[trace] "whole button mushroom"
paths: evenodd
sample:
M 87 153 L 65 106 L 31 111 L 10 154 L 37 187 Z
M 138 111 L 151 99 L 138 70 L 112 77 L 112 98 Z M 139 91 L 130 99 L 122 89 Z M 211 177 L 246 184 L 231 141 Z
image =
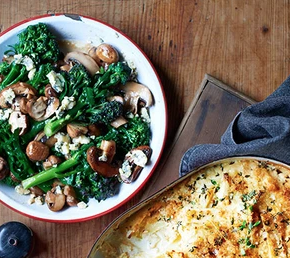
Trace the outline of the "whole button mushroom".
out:
M 49 155 L 49 147 L 43 143 L 38 141 L 32 141 L 27 145 L 26 150 L 26 154 L 30 160 L 35 162 L 38 161 L 42 161 L 46 159 Z
M 64 194 L 62 193 L 56 193 L 53 189 L 52 191 L 48 191 L 46 194 L 46 196 L 45 200 L 47 205 L 50 210 L 55 212 L 61 210 L 64 206 L 66 202 L 66 198 Z
M 91 47 L 88 52 L 88 56 L 89 55 L 96 61 L 99 66 L 105 66 L 114 63 L 118 62 L 119 58 L 119 55 L 116 49 L 112 46 L 108 44 L 104 43 L 102 44 L 101 44 L 97 47 Z

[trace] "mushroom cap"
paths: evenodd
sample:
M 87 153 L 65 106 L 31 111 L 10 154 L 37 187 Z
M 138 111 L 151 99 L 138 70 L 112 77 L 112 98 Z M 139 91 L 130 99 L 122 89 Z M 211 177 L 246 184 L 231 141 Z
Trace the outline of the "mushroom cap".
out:
M 37 93 L 37 91 L 30 85 L 26 83 L 22 82 L 19 82 L 6 87 L 0 92 L 0 107 L 3 108 L 7 108 L 8 106 L 5 99 L 4 92 L 5 92 L 11 89 L 14 93 L 17 96 L 21 96 L 36 95 Z
M 26 110 L 30 116 L 31 117 L 36 121 L 42 121 L 48 118 L 55 113 L 60 104 L 60 102 L 58 98 L 54 97 L 47 98 L 47 97 L 42 96 L 37 99 L 37 100 L 34 99 L 28 100 Z
M 119 58 L 119 55 L 117 50 L 111 45 L 106 43 L 102 43 L 97 47 L 94 46 L 89 49 L 88 54 L 89 55 L 96 61 L 99 66 L 105 66 L 114 63 L 118 62 Z
M 42 96 L 36 100 L 32 99 L 28 101 L 26 107 L 26 111 L 28 112 L 29 116 L 33 118 L 34 120 L 38 121 L 39 119 L 39 122 L 44 115 L 47 107 L 47 98 L 43 96 Z
M 64 59 L 64 60 L 66 63 L 73 62 L 79 63 L 83 65 L 86 69 L 92 76 L 98 72 L 99 71 L 99 67 L 98 65 L 92 57 L 87 54 L 84 53 L 79 51 L 74 51 L 67 53 L 67 54 Z
M 52 191 L 48 191 L 46 194 L 46 196 L 45 200 L 47 204 L 47 205 L 50 210 L 55 212 L 61 210 L 64 206 L 66 202 L 66 198 L 64 194 L 57 194 Z
M 42 161 L 46 159 L 49 155 L 49 151 L 50 151 L 49 147 L 43 143 L 38 141 L 30 141 L 26 148 L 26 154 L 28 158 L 32 161 L 36 162 L 37 161 Z
M 101 161 L 99 159 L 101 151 L 101 150 L 94 146 L 91 146 L 87 151 L 87 160 L 92 169 L 99 174 L 105 177 L 112 177 L 118 174 L 118 167 L 114 166 L 107 162 Z
M 152 153 L 152 149 L 147 145 L 143 145 L 138 147 L 134 148 L 125 155 L 125 159 L 122 165 L 122 168 L 120 168 L 118 178 L 119 176 L 120 180 L 124 182 L 129 184 L 135 181 L 150 158 Z
M 136 82 L 130 81 L 125 84 L 120 86 L 120 89 L 124 92 L 124 96 L 125 108 L 135 114 L 138 112 L 138 105 L 140 99 L 144 102 L 145 102 L 145 106 L 148 107 L 153 105 L 153 97 L 151 92 L 148 87 L 142 84 Z

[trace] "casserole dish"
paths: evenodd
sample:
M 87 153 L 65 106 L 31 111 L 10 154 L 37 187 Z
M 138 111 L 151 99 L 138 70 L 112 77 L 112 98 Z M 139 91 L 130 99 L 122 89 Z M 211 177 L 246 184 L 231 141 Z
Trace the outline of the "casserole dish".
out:
M 125 257 L 236 257 L 240 256 L 253 257 L 285 257 L 289 251 L 290 228 L 289 223 L 289 208 L 290 170 L 289 166 L 273 160 L 255 157 L 234 157 L 213 162 L 194 171 L 179 179 L 123 214 L 113 222 L 98 238 L 89 254 L 88 258 Z

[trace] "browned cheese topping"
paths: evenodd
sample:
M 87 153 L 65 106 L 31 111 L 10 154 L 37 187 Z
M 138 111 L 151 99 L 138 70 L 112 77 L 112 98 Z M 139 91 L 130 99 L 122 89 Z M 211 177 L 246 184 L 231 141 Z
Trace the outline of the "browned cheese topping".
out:
M 290 249 L 290 170 L 284 166 L 265 161 L 260 161 L 252 159 L 231 159 L 203 169 L 192 175 L 165 192 L 120 224 L 118 228 L 113 231 L 101 245 L 100 250 L 105 257 L 147 257 L 170 258 L 181 257 L 185 258 L 200 257 L 290 257 Z

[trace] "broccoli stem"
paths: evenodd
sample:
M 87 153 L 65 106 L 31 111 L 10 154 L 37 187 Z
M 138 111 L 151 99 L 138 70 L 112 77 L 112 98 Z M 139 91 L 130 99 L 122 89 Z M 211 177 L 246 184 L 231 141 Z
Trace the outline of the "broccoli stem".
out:
M 35 137 L 39 132 L 43 130 L 45 125 L 47 122 L 45 119 L 44 121 L 36 122 L 33 123 L 30 129 L 30 131 L 23 135 L 21 138 L 23 145 L 25 145 Z
M 47 137 L 49 137 L 55 134 L 56 133 L 69 123 L 74 120 L 78 118 L 82 113 L 83 108 L 87 105 L 88 93 L 91 92 L 86 89 L 88 88 L 84 88 L 82 93 L 79 98 L 76 105 L 71 109 L 68 111 L 65 117 L 57 119 L 53 118 L 52 119 L 48 121 L 44 128 L 44 132 Z
M 62 173 L 72 168 L 80 163 L 84 161 L 86 162 L 86 152 L 89 147 L 93 146 L 94 143 L 90 143 L 85 145 L 84 145 L 76 152 L 74 154 L 71 158 L 63 162 L 56 167 L 51 168 L 47 170 L 45 170 L 37 174 L 22 181 L 22 186 L 26 189 L 46 182 L 52 179 L 57 178 L 62 178 L 76 173 L 80 171 L 79 170 L 75 170 L 69 171 L 66 173 Z
M 66 116 L 62 118 L 56 119 L 58 120 L 52 119 L 46 124 L 44 128 L 44 132 L 47 137 L 49 137 L 55 134 L 65 126 L 69 123 L 74 120 L 82 114 L 82 113 L 81 109 L 87 104 L 79 102 L 73 109 L 69 110 Z
M 15 80 L 19 75 L 21 70 L 21 65 L 13 63 L 13 67 L 11 69 L 9 73 L 2 82 L 0 87 L 0 91 L 1 90 L 8 85 L 12 83 L 11 82 Z
M 25 67 L 23 66 L 20 71 L 20 73 L 14 80 L 9 83 L 9 85 L 17 83 L 23 81 L 25 81 L 25 79 L 24 79 L 28 73 Z
M 78 160 L 74 158 L 72 158 L 70 159 L 65 161 L 58 166 L 49 169 L 41 172 L 37 174 L 22 181 L 22 186 L 26 189 L 38 185 L 55 178 L 62 177 L 66 176 L 66 174 L 61 174 L 61 173 L 78 164 Z M 77 172 L 76 170 L 75 173 Z

